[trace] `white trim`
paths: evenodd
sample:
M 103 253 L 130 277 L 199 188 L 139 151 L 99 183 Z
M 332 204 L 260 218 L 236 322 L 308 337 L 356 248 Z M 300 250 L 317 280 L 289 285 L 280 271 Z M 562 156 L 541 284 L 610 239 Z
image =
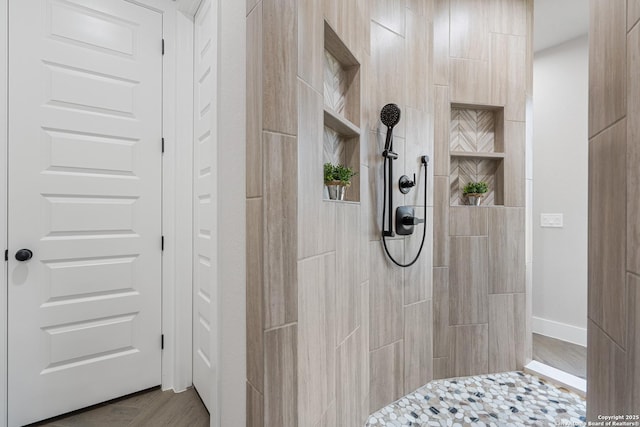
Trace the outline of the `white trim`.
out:
M 211 426 L 244 426 L 246 415 L 246 212 L 246 49 L 246 2 L 237 0 L 218 0 L 219 7 L 218 24 L 218 123 L 218 162 L 217 166 L 218 184 L 217 200 L 218 210 L 218 261 L 219 335 L 218 348 L 219 354 L 218 379 L 219 413 L 212 415 Z
M 190 72 L 193 60 L 192 50 L 187 52 L 180 50 L 189 44 L 193 36 L 193 30 L 188 17 L 178 16 L 179 3 L 169 0 L 124 0 L 160 12 L 163 16 L 163 37 L 165 41 L 165 53 L 163 61 L 163 136 L 165 140 L 165 152 L 163 158 L 163 234 L 165 238 L 165 249 L 163 255 L 162 325 L 165 343 L 162 359 L 162 390 L 172 389 L 177 392 L 183 391 L 192 384 L 192 314 L 191 295 L 192 291 L 191 238 L 192 224 L 191 195 L 191 180 L 186 178 L 192 176 L 192 138 L 190 134 L 192 99 L 192 76 Z
M 547 336 L 582 346 L 586 348 L 587 342 L 587 329 L 551 320 L 533 316 L 532 329 L 533 333 Z
M 177 189 L 175 157 L 176 131 L 176 54 L 175 43 L 176 37 L 175 4 L 171 2 L 163 2 L 163 38 L 165 42 L 165 54 L 163 60 L 163 136 L 165 140 L 165 152 L 163 156 L 163 235 L 165 239 L 165 245 L 163 255 L 163 280 L 162 321 L 165 344 L 162 361 L 162 390 L 175 388 L 175 378 L 177 374 L 174 363 L 178 349 L 176 345 L 176 334 L 175 325 L 179 315 L 176 311 L 175 306 L 176 295 L 181 292 L 180 283 L 176 281 L 175 271 L 177 266 L 176 251 L 176 207 L 175 193 Z
M 123 0 L 125 1 L 145 8 L 159 13 L 164 15 L 169 10 L 176 9 L 172 6 L 170 6 L 170 3 L 165 0 Z
M 220 354 L 220 329 L 219 268 L 218 256 L 220 243 L 218 231 L 218 220 L 220 204 L 218 194 L 218 125 L 218 61 L 217 54 L 219 50 L 218 33 L 219 0 L 203 0 L 197 10 L 194 20 L 194 76 L 191 90 L 194 94 L 193 142 L 194 159 L 193 188 L 193 242 L 194 246 L 193 253 L 194 276 L 193 315 L 194 333 L 193 348 L 194 356 L 202 347 L 209 356 L 210 366 L 197 356 L 193 357 L 193 382 L 211 415 L 211 425 L 218 425 L 217 418 L 220 413 L 219 396 Z M 207 220 L 201 217 L 204 211 L 200 209 L 199 194 L 209 193 L 211 197 L 211 206 Z M 211 328 L 209 339 L 194 338 L 202 329 L 196 326 L 203 318 L 217 327 Z M 199 256 L 204 256 L 210 259 L 209 273 L 196 277 L 200 263 Z M 212 165 L 214 171 L 204 179 L 200 178 L 199 169 L 204 164 Z M 205 224 L 209 226 L 211 234 L 209 239 L 200 239 L 198 227 Z M 200 84 L 204 67 L 209 70 L 207 77 L 212 84 Z M 209 295 L 208 303 L 200 297 L 200 289 L 206 289 Z M 203 42 L 210 47 L 205 56 L 201 56 L 204 47 Z M 199 110 L 207 103 L 211 106 L 206 112 Z M 201 144 L 199 140 L 206 132 L 210 134 Z M 211 34 L 203 34 L 204 29 L 210 29 Z
M 177 11 L 176 2 L 169 0 L 124 0 L 161 13 L 163 17 L 163 38 L 165 42 L 165 54 L 163 60 L 163 136 L 165 140 L 165 152 L 163 158 L 163 208 L 162 212 L 163 234 L 165 241 L 162 270 L 163 283 L 162 290 L 162 328 L 165 346 L 162 356 L 162 390 L 182 391 L 191 384 L 191 349 L 184 346 L 184 340 L 191 340 L 191 304 L 184 305 L 182 296 L 191 293 L 191 278 L 189 273 L 184 275 L 185 270 L 191 272 L 191 261 L 184 265 L 184 254 L 190 254 L 191 242 L 184 243 L 184 228 L 191 230 L 191 216 L 189 208 L 178 204 L 178 195 L 188 192 L 188 188 L 180 187 L 185 183 L 179 179 L 184 173 L 191 173 L 191 168 L 186 172 L 181 167 L 183 163 L 178 164 L 177 153 L 184 148 L 179 145 L 190 146 L 191 141 L 178 140 L 177 128 L 183 126 L 184 114 L 177 115 L 187 106 L 178 104 L 177 41 Z M 184 223 L 185 216 L 188 222 Z
M 175 391 L 182 391 L 192 384 L 192 289 L 193 226 L 193 104 L 193 16 L 176 13 L 176 76 L 177 84 L 176 101 L 178 107 L 176 113 L 176 140 L 174 146 L 167 146 L 166 150 L 172 152 L 175 159 L 176 174 L 175 179 L 175 259 L 176 263 L 175 280 L 177 284 L 175 298 L 175 338 L 174 376 L 173 387 Z
M 583 397 L 586 397 L 586 388 L 587 384 L 586 380 L 547 365 L 537 361 L 531 361 L 524 367 L 524 371 L 564 387 L 574 392 Z
M 524 362 L 526 363 L 532 360 L 533 356 L 533 322 L 532 318 L 533 312 L 533 190 L 534 186 L 533 173 L 533 122 L 534 116 L 532 94 L 532 88 L 529 89 L 525 98 L 525 347 Z
M 8 231 L 7 216 L 7 169 L 8 165 L 7 152 L 8 147 L 7 142 L 8 129 L 7 125 L 8 111 L 8 95 L 7 91 L 8 87 L 8 0 L 0 0 L 0 48 L 0 191 L 2 195 L 0 199 L 0 251 L 4 252 L 8 245 L 7 236 Z M 8 280 L 7 262 L 2 261 L 0 285 L 3 289 L 0 293 L 0 422 L 1 427 L 7 426 L 8 421 L 7 406 L 8 378 L 7 365 L 8 356 L 7 352 Z
M 189 17 L 192 21 L 200 5 L 202 0 L 177 0 L 177 11 L 181 12 L 184 16 Z

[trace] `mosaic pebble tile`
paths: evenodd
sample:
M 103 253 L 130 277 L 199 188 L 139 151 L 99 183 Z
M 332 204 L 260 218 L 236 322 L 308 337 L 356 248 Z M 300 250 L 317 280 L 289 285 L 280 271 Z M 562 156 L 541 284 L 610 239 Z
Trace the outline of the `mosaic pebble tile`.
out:
M 583 425 L 586 418 L 586 405 L 585 400 L 573 393 L 559 389 L 537 377 L 520 372 L 503 373 L 439 380 L 433 381 L 393 403 L 372 414 L 367 421 L 366 427 L 460 427 L 464 426 L 481 427 L 494 427 L 511 426 L 518 427 L 560 425 Z

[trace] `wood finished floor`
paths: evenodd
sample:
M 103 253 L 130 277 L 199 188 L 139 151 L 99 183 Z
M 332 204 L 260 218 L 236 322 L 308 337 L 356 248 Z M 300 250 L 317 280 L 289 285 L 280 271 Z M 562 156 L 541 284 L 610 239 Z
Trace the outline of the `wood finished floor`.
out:
M 182 427 L 209 427 L 209 414 L 193 387 L 182 393 L 174 393 L 170 391 L 163 392 L 158 388 L 154 388 L 102 404 L 80 411 L 31 425 L 29 427 L 43 426 L 52 427 L 149 427 L 163 426 Z
M 540 362 L 584 379 L 586 379 L 586 348 L 575 344 L 537 334 L 533 334 L 533 359 Z

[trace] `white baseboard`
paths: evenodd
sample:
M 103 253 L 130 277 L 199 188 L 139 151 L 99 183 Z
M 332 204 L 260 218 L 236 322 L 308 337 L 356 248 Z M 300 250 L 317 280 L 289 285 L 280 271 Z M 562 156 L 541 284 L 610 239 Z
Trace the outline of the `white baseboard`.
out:
M 533 333 L 535 333 L 547 336 L 569 342 L 586 347 L 587 343 L 587 329 L 551 320 L 533 316 L 532 327 Z

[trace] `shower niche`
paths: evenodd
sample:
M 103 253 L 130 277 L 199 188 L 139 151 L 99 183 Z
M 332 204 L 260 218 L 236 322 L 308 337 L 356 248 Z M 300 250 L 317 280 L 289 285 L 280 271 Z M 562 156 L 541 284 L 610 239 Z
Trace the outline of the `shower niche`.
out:
M 323 80 L 324 93 L 323 163 L 341 164 L 350 167 L 357 173 L 352 179 L 351 185 L 347 190 L 345 200 L 352 202 L 360 202 L 360 115 L 360 64 L 329 24 L 325 21 L 324 25 Z M 326 188 L 324 198 L 328 199 Z
M 504 204 L 504 161 L 505 157 L 504 124 L 504 107 L 482 106 L 459 104 L 451 104 L 450 131 L 450 206 L 467 205 L 462 191 L 466 184 L 473 181 L 483 181 L 487 183 L 489 190 L 482 199 L 481 206 L 498 206 Z

